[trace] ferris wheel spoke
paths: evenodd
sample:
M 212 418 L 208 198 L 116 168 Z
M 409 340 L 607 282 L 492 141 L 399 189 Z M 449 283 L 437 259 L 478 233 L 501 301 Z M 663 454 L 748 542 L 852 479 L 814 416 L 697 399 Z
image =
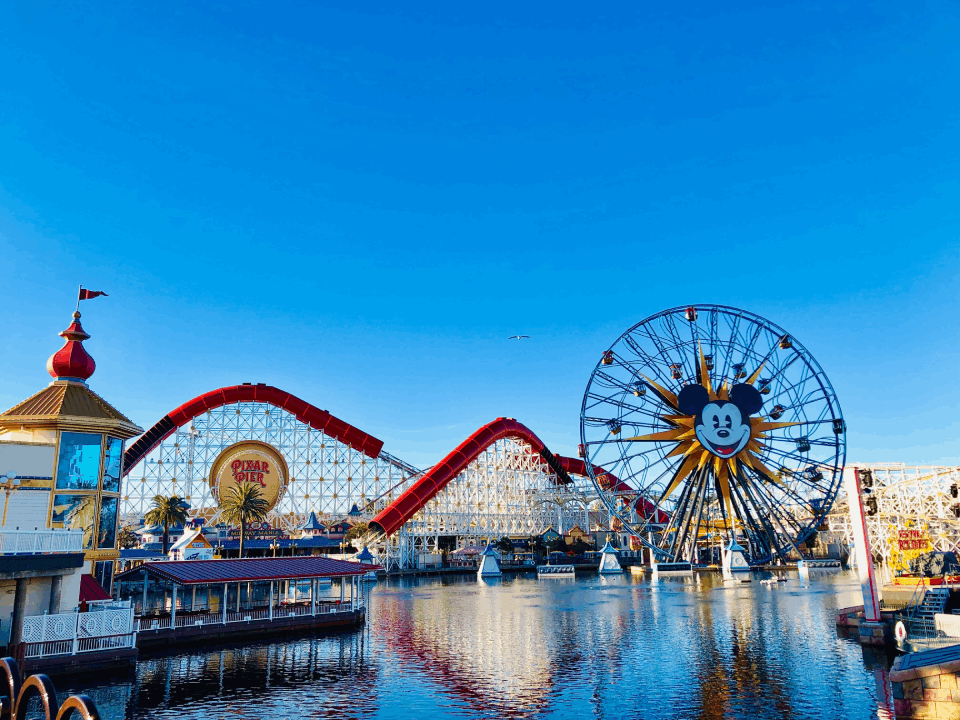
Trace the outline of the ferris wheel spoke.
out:
M 784 539 L 796 550 L 796 545 L 792 538 L 802 531 L 801 527 L 793 517 L 783 513 L 778 503 L 774 502 L 772 497 L 769 497 L 766 505 L 769 510 L 769 518 L 779 526 Z M 778 542 L 778 548 L 781 552 L 782 557 L 786 558 Z M 783 526 L 785 519 L 788 527 Z
M 753 468 L 749 468 L 749 472 L 752 472 L 756 479 L 754 483 L 760 491 L 768 495 L 772 498 L 773 494 L 772 488 L 774 484 L 786 495 L 800 504 L 809 508 L 811 512 L 816 512 L 816 510 L 809 501 L 798 494 L 795 490 L 785 483 L 779 483 L 773 479 L 769 478 Z
M 665 316 L 668 332 L 674 343 L 674 348 L 677 352 L 685 377 L 690 378 L 695 374 L 692 367 L 688 366 L 688 354 L 686 351 L 687 342 L 681 339 L 680 334 L 676 326 L 673 313 Z M 693 321 L 690 325 L 696 325 Z
M 738 493 L 741 489 L 743 494 L 750 499 L 755 511 L 757 518 L 756 522 L 761 526 L 767 539 L 767 551 L 772 553 L 772 545 L 776 545 L 777 534 L 770 521 L 775 519 L 776 507 L 766 504 L 756 491 L 759 490 L 759 486 L 743 474 L 742 469 L 739 475 L 741 481 L 738 486 Z
M 682 524 L 682 533 L 678 533 L 677 540 L 673 553 L 675 556 L 677 551 L 683 551 L 687 543 L 691 528 L 694 528 L 693 538 L 696 538 L 699 531 L 700 519 L 703 509 L 703 498 L 706 488 L 708 471 L 704 468 L 695 472 L 694 478 L 690 484 L 691 489 L 688 495 L 688 502 L 689 510 L 684 509 L 685 520 Z
M 736 482 L 731 482 L 731 502 L 733 513 L 740 522 L 744 529 L 746 534 L 753 542 L 758 544 L 762 547 L 769 544 L 766 531 L 761 523 L 754 519 L 749 506 L 745 501 L 741 493 L 741 489 Z M 736 526 L 732 525 L 734 533 Z
M 617 398 L 617 393 L 607 396 L 602 396 L 592 392 L 589 397 L 595 401 L 593 404 L 585 406 L 583 410 L 593 410 L 604 405 L 612 405 L 631 413 L 641 413 L 653 418 L 659 417 L 651 411 L 632 404 L 627 403 Z M 599 419 L 591 416 L 590 420 Z M 602 419 L 605 422 L 610 418 Z

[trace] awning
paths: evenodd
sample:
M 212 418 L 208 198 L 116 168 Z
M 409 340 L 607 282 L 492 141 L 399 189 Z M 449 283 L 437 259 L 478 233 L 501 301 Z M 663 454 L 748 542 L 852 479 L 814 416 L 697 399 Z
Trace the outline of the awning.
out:
M 84 574 L 81 577 L 81 582 L 79 598 L 80 602 L 86 602 L 100 600 L 110 600 L 111 596 L 107 593 L 92 575 Z
M 479 555 L 481 552 L 480 548 L 472 545 L 456 550 L 450 554 L 454 555 L 458 555 L 463 556 Z

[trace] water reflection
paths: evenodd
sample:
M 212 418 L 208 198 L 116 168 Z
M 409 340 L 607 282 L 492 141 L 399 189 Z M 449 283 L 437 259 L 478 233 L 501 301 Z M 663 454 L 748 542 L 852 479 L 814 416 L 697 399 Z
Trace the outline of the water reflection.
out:
M 855 603 L 858 587 L 853 576 L 839 575 L 803 586 L 797 579 L 775 586 L 725 585 L 713 576 L 651 581 L 626 577 L 541 581 L 531 577 L 479 583 L 472 577 L 394 581 L 371 588 L 367 627 L 349 633 L 171 655 L 143 660 L 133 681 L 64 689 L 93 691 L 105 718 L 254 718 L 347 717 L 420 718 L 433 717 L 494 718 L 550 717 L 647 718 L 886 718 L 886 658 L 865 658 L 858 644 L 838 638 L 832 622 L 834 608 Z

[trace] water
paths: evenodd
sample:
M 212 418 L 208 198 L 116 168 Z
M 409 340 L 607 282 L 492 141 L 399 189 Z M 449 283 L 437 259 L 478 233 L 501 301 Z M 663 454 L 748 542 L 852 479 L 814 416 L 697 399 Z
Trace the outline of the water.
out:
M 141 660 L 134 678 L 96 684 L 87 679 L 61 683 L 64 691 L 91 693 L 105 718 L 208 720 L 216 718 L 391 718 L 419 720 L 430 718 L 887 718 L 882 658 L 876 661 L 855 642 L 838 637 L 833 620 L 835 608 L 860 603 L 855 577 L 843 572 L 805 582 L 794 576 L 787 584 L 725 586 L 716 575 L 656 581 L 628 577 L 538 581 L 534 576 L 480 583 L 472 576 L 382 582 L 370 589 L 368 622 L 364 628 L 343 634 L 272 641 L 222 649 L 195 650 Z

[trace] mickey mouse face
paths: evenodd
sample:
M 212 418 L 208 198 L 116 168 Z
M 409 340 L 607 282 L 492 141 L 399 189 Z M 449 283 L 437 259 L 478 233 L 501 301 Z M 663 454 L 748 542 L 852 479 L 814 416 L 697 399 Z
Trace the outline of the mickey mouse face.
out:
M 738 407 L 731 402 L 721 402 L 710 402 L 703 410 L 695 426 L 697 438 L 708 450 L 722 457 L 730 457 L 743 449 L 749 440 L 750 434 L 750 428 L 749 419 L 743 417 Z
M 695 430 L 697 438 L 704 447 L 713 454 L 722 458 L 731 458 L 746 446 L 750 439 L 751 427 L 749 417 L 752 413 L 759 411 L 762 406 L 762 398 L 758 390 L 751 385 L 737 384 L 732 387 L 730 393 L 730 401 L 711 400 L 706 389 L 699 385 L 689 385 L 683 388 L 678 397 L 678 406 L 681 412 L 695 416 Z

